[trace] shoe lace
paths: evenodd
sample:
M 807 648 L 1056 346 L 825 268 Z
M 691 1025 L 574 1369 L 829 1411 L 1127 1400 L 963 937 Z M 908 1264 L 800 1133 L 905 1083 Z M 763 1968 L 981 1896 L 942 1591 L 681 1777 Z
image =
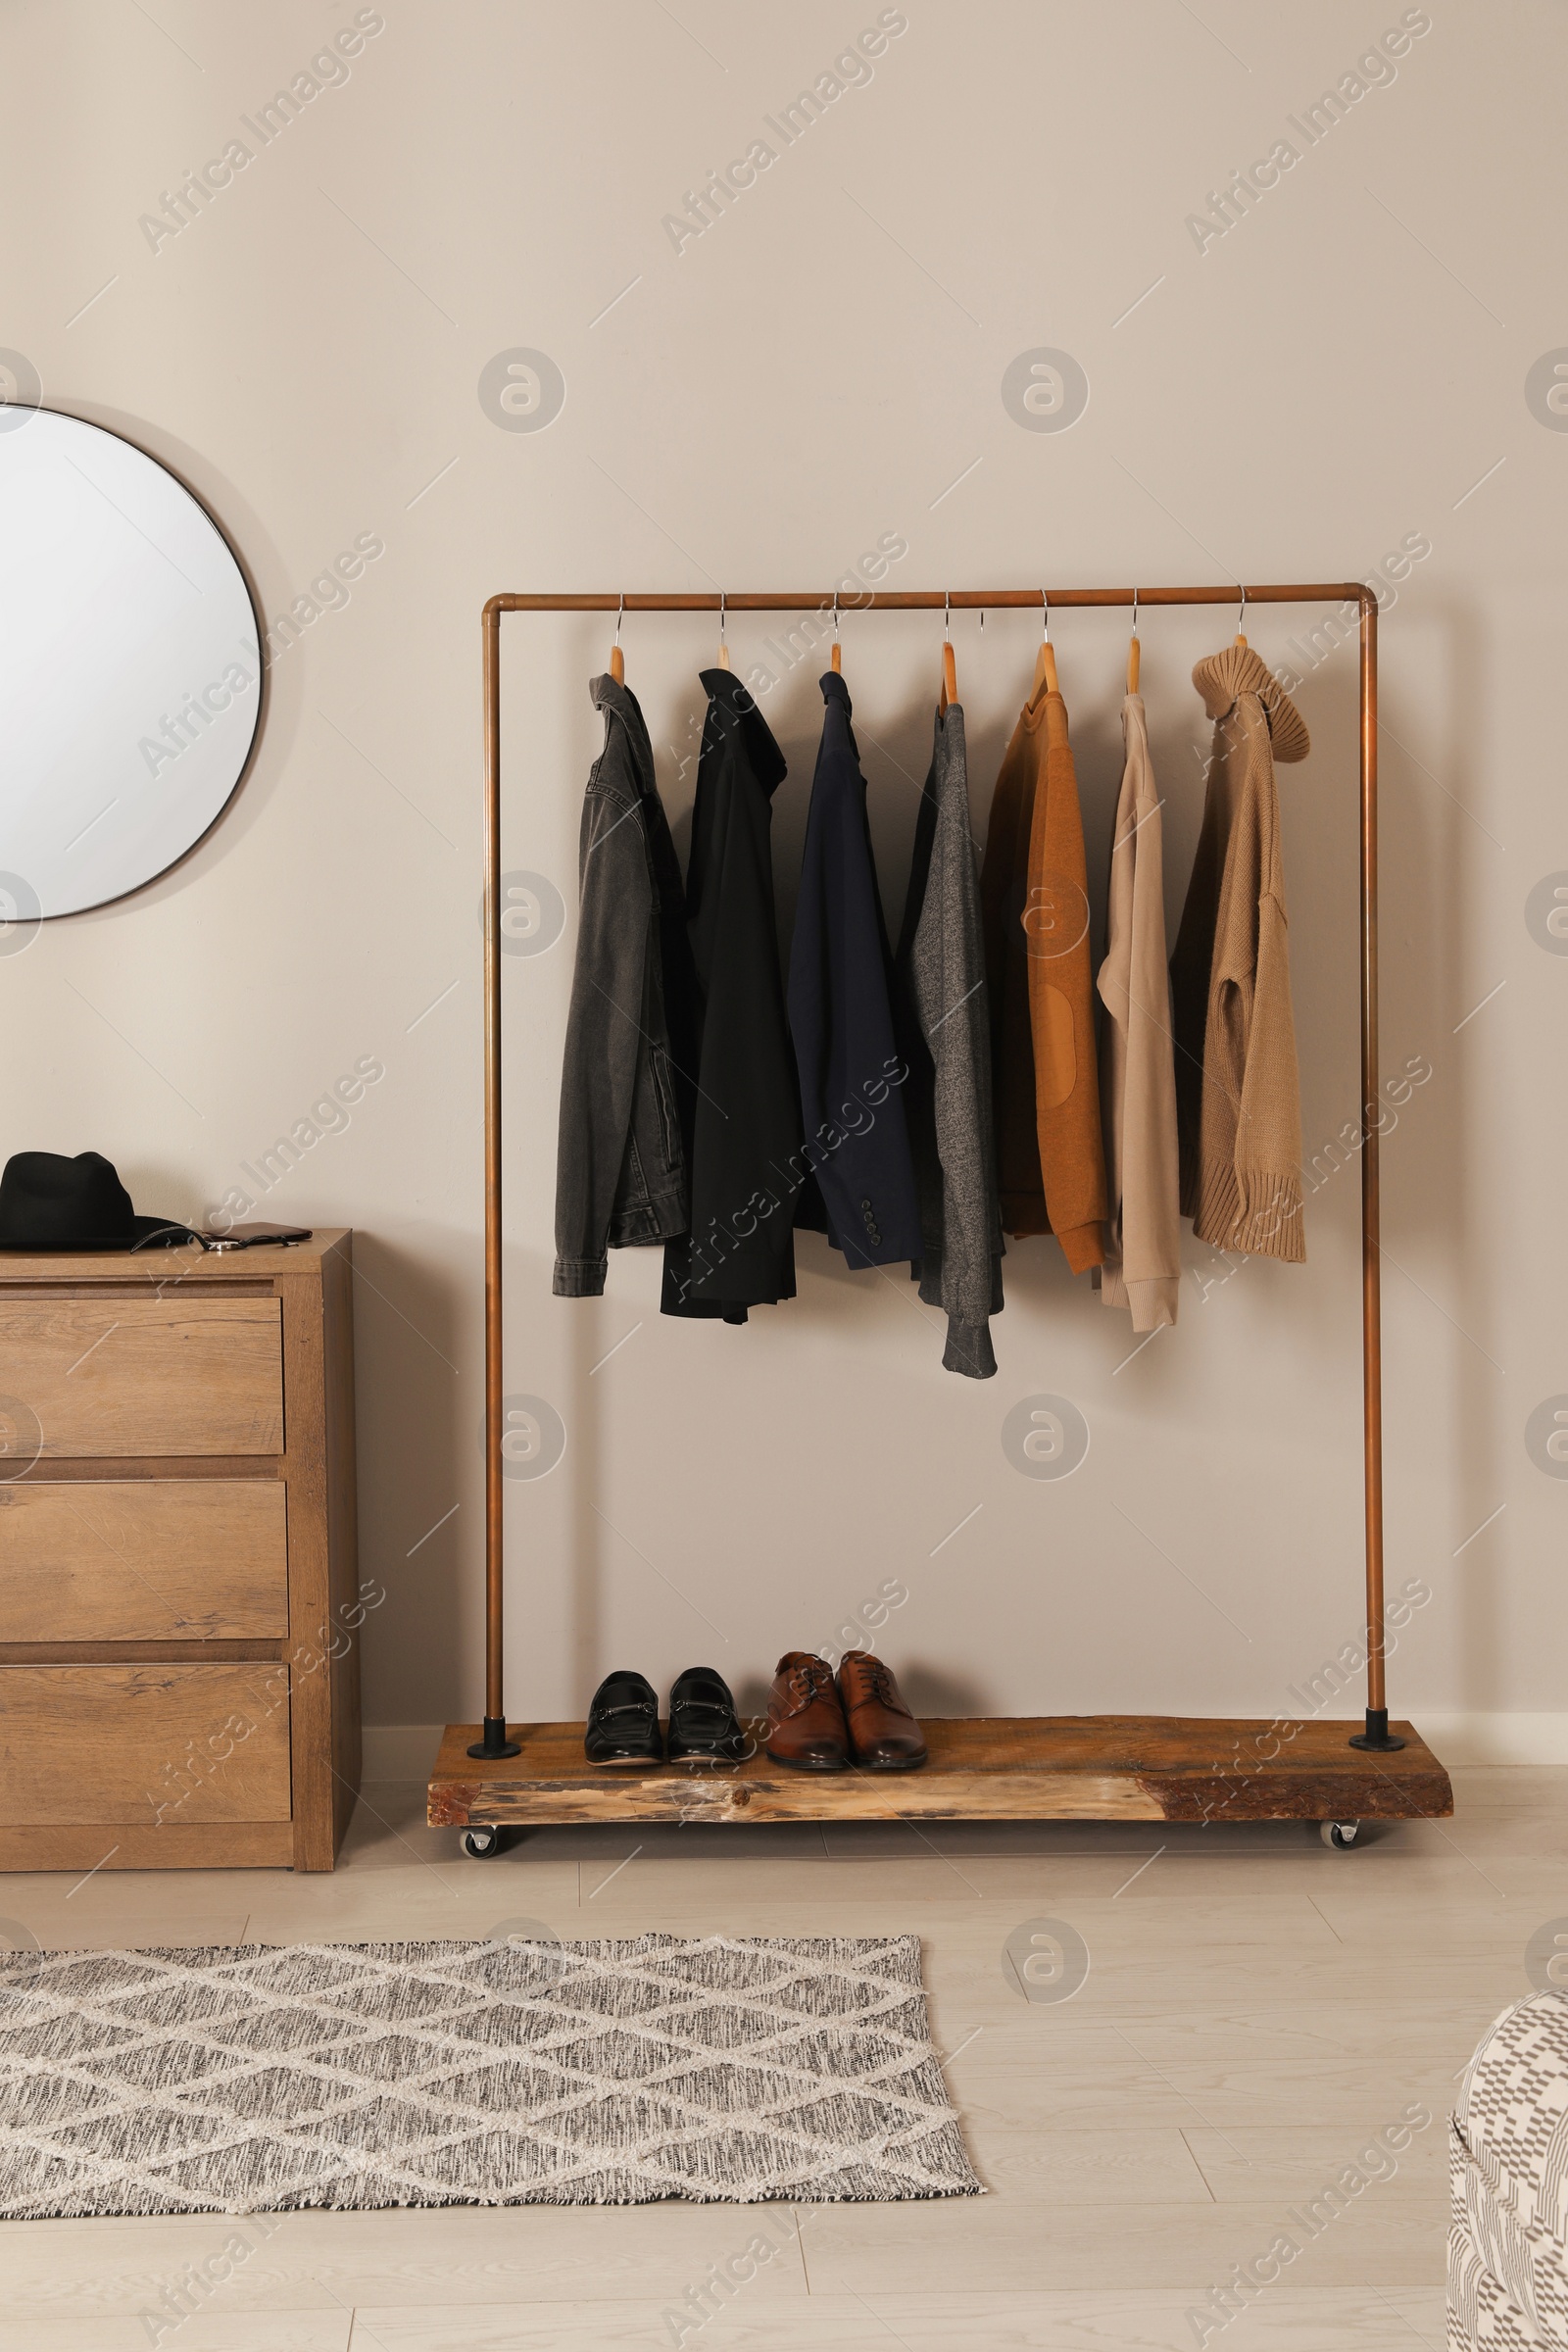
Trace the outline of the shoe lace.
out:
M 881 1659 L 862 1654 L 847 1661 L 845 1680 L 845 1704 L 853 1709 L 876 1702 L 893 1712 L 907 1712 L 898 1692 L 891 1671 Z
M 791 1668 L 788 1687 L 791 1698 L 798 1710 L 803 1709 L 816 1698 L 827 1695 L 832 1688 L 832 1675 L 824 1660 L 814 1659 L 808 1663 Z

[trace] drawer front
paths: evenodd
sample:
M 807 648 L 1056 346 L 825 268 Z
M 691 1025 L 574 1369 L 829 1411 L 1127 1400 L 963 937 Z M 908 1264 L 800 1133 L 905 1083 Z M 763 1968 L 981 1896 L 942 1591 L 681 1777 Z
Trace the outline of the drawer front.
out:
M 116 1827 L 180 1823 L 286 1821 L 290 1816 L 289 1725 L 286 1667 L 195 1664 L 161 1666 L 0 1666 L 0 1821 L 16 1825 L 102 1824 L 106 1850 Z
M 287 1631 L 286 1491 L 282 1480 L 93 1481 L 47 1483 L 24 1480 L 0 1487 L 0 1642 L 44 1642 L 283 1638 Z
M 0 1303 L 0 1364 L 13 1417 L 25 1423 L 12 1444 L 20 1455 L 35 1448 L 40 1458 L 275 1454 L 283 1446 L 280 1302 L 275 1297 L 194 1300 L 126 1298 L 122 1295 L 100 1301 L 83 1298 L 30 1298 Z

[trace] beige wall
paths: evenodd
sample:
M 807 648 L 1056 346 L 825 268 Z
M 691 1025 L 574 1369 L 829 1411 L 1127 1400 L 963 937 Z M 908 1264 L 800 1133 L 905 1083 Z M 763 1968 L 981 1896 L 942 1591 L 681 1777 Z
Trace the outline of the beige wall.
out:
M 385 1725 L 477 1712 L 481 1690 L 478 607 L 495 590 L 828 585 L 893 533 L 898 586 L 1346 578 L 1416 543 L 1383 631 L 1384 1070 L 1428 1066 L 1385 1147 L 1389 1580 L 1429 1588 L 1391 1670 L 1395 1710 L 1562 1712 L 1567 1492 L 1526 1453 L 1526 1418 L 1567 1384 L 1560 1222 L 1564 963 L 1526 927 L 1527 894 L 1568 860 L 1554 698 L 1566 438 L 1526 402 L 1526 371 L 1561 342 L 1561 11 L 1432 0 L 1430 25 L 1313 146 L 1291 123 L 1408 13 L 1396 3 L 1067 6 L 907 0 L 906 27 L 790 148 L 764 125 L 879 17 L 873 2 L 560 8 L 387 0 L 349 73 L 265 147 L 242 127 L 356 13 L 334 1 L 13 4 L 3 12 L 12 297 L 1 338 L 34 362 L 50 404 L 122 430 L 184 473 L 232 534 L 270 619 L 362 533 L 386 550 L 273 665 L 261 755 L 230 813 L 182 868 L 117 907 L 55 923 L 0 971 L 5 998 L 5 1149 L 105 1150 L 148 1209 L 211 1205 L 362 1056 L 385 1073 L 265 1199 L 261 1213 L 356 1227 L 363 1545 L 390 1597 L 367 1630 L 367 1716 Z M 1190 1239 L 1180 1325 L 1142 1349 L 1043 1240 L 1013 1249 L 992 1384 L 944 1374 L 940 1331 L 902 1278 L 850 1273 L 807 1237 L 797 1300 L 735 1332 L 660 1320 L 658 1253 L 621 1253 L 602 1302 L 549 1297 L 555 1113 L 572 932 L 508 963 L 508 1388 L 552 1403 L 569 1439 L 552 1475 L 508 1486 L 512 1711 L 579 1711 L 605 1668 L 714 1662 L 749 1695 L 783 1645 L 826 1645 L 889 1579 L 906 1593 L 878 1638 L 930 1710 L 1275 1710 L 1357 1630 L 1360 1563 L 1357 1173 L 1347 1165 L 1309 1200 L 1307 1267 L 1228 1266 Z M 1299 669 L 1314 757 L 1282 776 L 1307 1150 L 1356 1112 L 1354 654 L 1292 654 L 1321 610 L 1254 612 L 1252 641 Z M 575 836 L 605 628 L 511 620 L 506 641 L 507 861 L 575 897 Z M 938 668 L 938 625 L 850 617 L 844 635 L 889 917 L 896 923 Z M 1199 814 L 1204 724 L 1188 673 L 1233 622 L 1151 612 L 1144 666 L 1176 915 Z M 1064 614 L 1056 631 L 1100 897 L 1118 770 L 1122 619 Z M 625 633 L 684 848 L 707 624 L 658 619 Z M 1030 620 L 956 625 L 979 822 L 1034 656 Z M 791 765 L 776 827 L 786 919 L 821 705 L 808 659 L 764 698 Z M 1072 1398 L 1093 1433 L 1088 1460 L 1061 1483 L 1020 1476 L 1000 1441 L 1008 1410 L 1041 1392 Z M 1025 430 L 1003 403 L 1004 370 L 1039 346 L 1072 354 L 1091 395 L 1070 430 Z M 478 395 L 486 365 L 520 347 L 550 356 L 566 397 L 546 430 L 503 430 Z M 676 246 L 662 216 L 758 138 L 782 151 L 712 226 Z M 176 180 L 239 136 L 258 152 L 176 236 L 141 225 Z M 1224 236 L 1191 227 L 1209 192 L 1284 139 L 1303 152 Z M 763 627 L 735 622 L 736 666 L 759 660 Z

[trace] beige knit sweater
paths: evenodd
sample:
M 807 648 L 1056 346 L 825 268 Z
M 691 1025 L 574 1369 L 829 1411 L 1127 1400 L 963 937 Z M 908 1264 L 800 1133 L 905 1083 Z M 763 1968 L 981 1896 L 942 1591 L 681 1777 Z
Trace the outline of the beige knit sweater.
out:
M 1181 1268 L 1177 1121 L 1163 896 L 1160 804 L 1151 765 L 1143 696 L 1131 692 L 1123 703 L 1125 767 L 1115 819 L 1108 893 L 1107 951 L 1096 983 L 1105 1013 L 1101 1070 L 1109 1200 L 1102 1293 L 1103 1304 L 1130 1308 L 1133 1330 L 1144 1333 L 1176 1321 Z
M 1300 760 L 1311 747 L 1300 715 L 1254 649 L 1233 645 L 1196 665 L 1193 678 L 1216 726 L 1208 786 L 1197 854 L 1171 966 L 1181 1163 L 1181 1205 L 1199 1238 L 1229 1250 L 1299 1262 L 1305 1258 L 1301 1212 L 1300 1122 L 1275 762 Z

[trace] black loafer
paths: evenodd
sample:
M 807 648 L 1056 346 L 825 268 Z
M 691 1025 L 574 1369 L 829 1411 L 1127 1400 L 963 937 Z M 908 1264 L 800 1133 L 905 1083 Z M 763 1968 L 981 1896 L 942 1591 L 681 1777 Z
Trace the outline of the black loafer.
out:
M 704 1667 L 685 1670 L 676 1680 L 670 1690 L 667 1750 L 670 1760 L 740 1761 L 750 1752 L 750 1744 L 738 1719 L 731 1690 L 717 1672 Z
M 590 1763 L 604 1766 L 636 1765 L 663 1760 L 657 1693 L 645 1677 L 632 1671 L 616 1670 L 604 1679 L 592 1699 L 584 1740 L 585 1754 Z

